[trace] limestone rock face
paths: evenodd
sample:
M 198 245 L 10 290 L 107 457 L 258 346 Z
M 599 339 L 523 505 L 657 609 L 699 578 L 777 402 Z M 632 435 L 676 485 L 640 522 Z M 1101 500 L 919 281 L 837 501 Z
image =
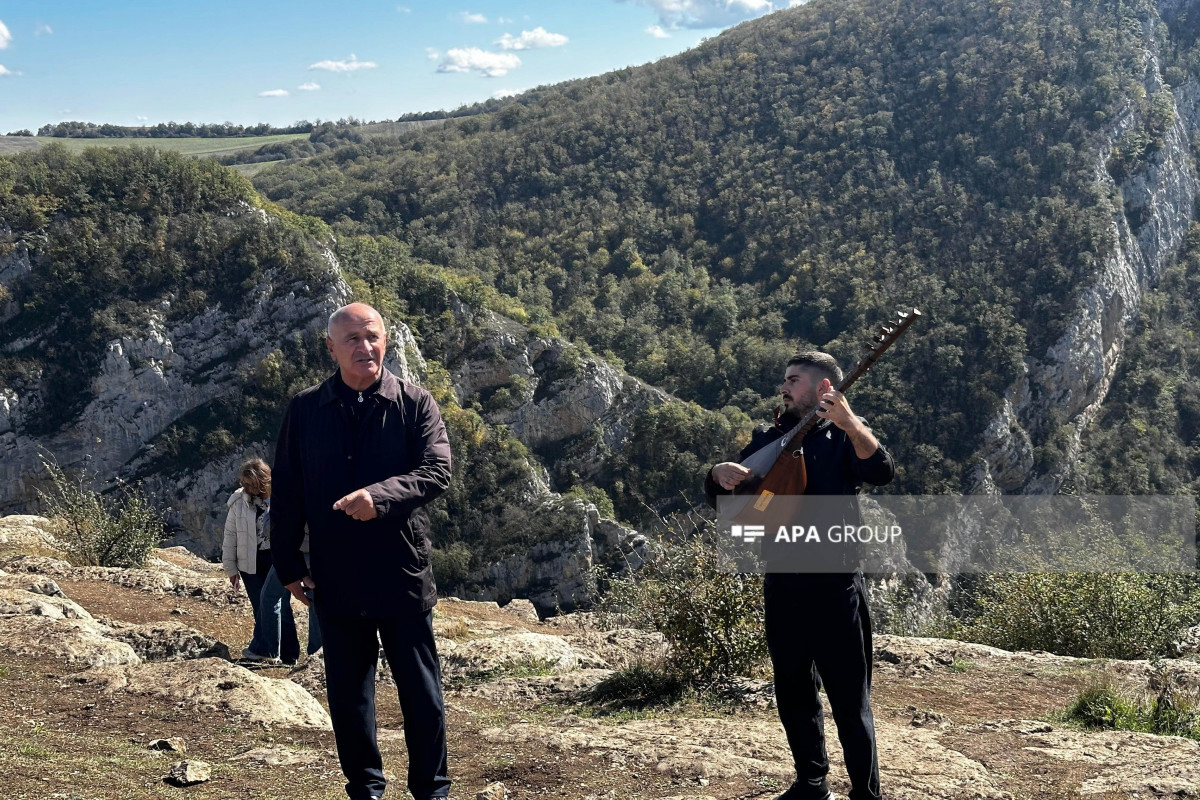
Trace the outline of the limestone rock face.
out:
M 111 567 L 75 567 L 65 561 L 45 557 L 19 554 L 0 559 L 0 566 L 11 574 L 35 574 L 43 577 L 70 580 L 93 580 L 109 582 L 124 587 L 154 594 L 173 594 L 201 599 L 218 605 L 243 603 L 244 592 L 234 592 L 226 579 L 212 572 L 198 573 L 161 559 L 153 560 L 146 569 L 131 569 Z
M 474 597 L 482 599 L 528 598 L 541 616 L 549 616 L 563 610 L 570 610 L 591 600 L 589 574 L 594 567 L 605 566 L 617 572 L 643 563 L 648 553 L 646 539 L 634 530 L 601 518 L 595 506 L 580 500 L 568 500 L 558 506 L 564 516 L 570 515 L 576 521 L 574 530 L 568 528 L 557 537 L 535 545 L 526 552 L 497 561 L 469 576 L 467 583 Z
M 619 628 L 614 630 L 600 631 L 581 631 L 565 634 L 564 637 L 573 647 L 593 653 L 601 659 L 612 669 L 622 669 L 637 664 L 655 665 L 661 663 L 669 654 L 670 649 L 661 633 L 629 628 Z
M 17 548 L 39 550 L 56 550 L 56 542 L 52 532 L 58 525 L 51 520 L 44 517 L 29 515 L 12 515 L 0 518 L 0 545 L 9 545 Z M 0 398 L 0 433 L 3 433 L 3 400 Z
M 1075 313 L 1062 337 L 1043 354 L 1029 354 L 1026 373 L 1011 386 L 1000 411 L 988 426 L 981 449 L 986 464 L 975 480 L 981 486 L 990 484 L 1000 490 L 1039 494 L 1056 492 L 1079 453 L 1080 435 L 1098 412 L 1115 373 L 1129 327 L 1136 319 L 1145 291 L 1156 283 L 1165 265 L 1183 241 L 1192 217 L 1194 200 L 1200 185 L 1191 162 L 1192 143 L 1200 126 L 1200 83 L 1191 77 L 1181 85 L 1170 87 L 1176 114 L 1162 146 L 1118 184 L 1108 172 L 1107 163 L 1120 137 L 1140 122 L 1137 108 L 1131 101 L 1106 129 L 1095 167 L 1096 179 L 1124 201 L 1116 203 L 1110 228 L 1117 247 L 1099 266 L 1091 283 L 1078 294 Z M 1163 44 L 1157 38 L 1161 14 L 1175 14 L 1178 3 L 1173 0 L 1143 11 L 1142 28 L 1146 40 L 1143 87 L 1148 95 L 1165 88 L 1158 55 Z M 1067 452 L 1064 463 L 1041 475 L 1035 470 L 1031 443 L 1043 441 L 1060 426 L 1067 434 Z
M 613 674 L 611 669 L 585 668 L 559 674 L 524 677 L 509 677 L 477 684 L 469 684 L 456 691 L 462 696 L 483 699 L 498 703 L 521 701 L 544 702 L 552 699 L 581 698 L 590 690 Z
M 1031 753 L 1076 766 L 1082 779 L 1078 787 L 1079 796 L 1178 797 L 1200 796 L 1200 741 L 1143 733 L 1113 731 L 1089 732 L 1056 729 L 1044 723 L 1021 720 L 1010 720 L 978 726 L 976 731 L 982 733 L 1011 733 L 1020 747 Z M 881 748 L 880 759 L 885 758 Z
M 61 466 L 85 466 L 103 481 L 135 475 L 155 454 L 148 448 L 153 439 L 181 417 L 207 403 L 242 391 L 242 376 L 292 334 L 323 330 L 329 315 L 350 296 L 331 251 L 325 251 L 330 268 L 328 285 L 316 288 L 269 271 L 245 311 L 235 315 L 220 306 L 211 306 L 191 319 L 168 319 L 169 301 L 149 310 L 136 331 L 108 343 L 100 372 L 92 381 L 93 398 L 76 421 L 54 434 L 35 438 L 25 430 L 28 420 L 47 400 L 40 385 L 18 394 L 7 388 L 0 396 L 0 509 L 15 509 L 32 499 L 34 477 L 41 473 L 39 448 L 51 451 Z M 198 551 L 210 553 L 218 546 L 225 498 L 235 486 L 235 475 L 225 463 L 218 480 L 192 480 L 187 476 L 150 475 L 145 482 L 148 491 L 168 500 L 177 513 L 172 521 L 189 531 L 188 542 Z M 28 261 L 9 257 L 0 272 L 9 283 L 29 268 Z M 246 206 L 230 213 L 245 216 L 248 224 L 277 224 L 259 211 Z M 268 443 L 246 443 L 245 451 L 266 454 Z M 8 348 L 19 355 L 21 342 Z

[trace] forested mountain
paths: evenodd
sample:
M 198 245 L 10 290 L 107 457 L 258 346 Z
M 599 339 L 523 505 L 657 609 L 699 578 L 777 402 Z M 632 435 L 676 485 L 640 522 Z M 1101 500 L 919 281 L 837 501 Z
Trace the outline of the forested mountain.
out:
M 1066 401 L 1056 389 L 1084 295 L 1115 262 L 1136 261 L 1140 286 L 1155 281 L 1163 259 L 1180 239 L 1191 208 L 1166 216 L 1153 206 L 1156 186 L 1194 194 L 1194 173 L 1186 163 L 1195 82 L 1197 26 L 1181 4 L 1126 2 L 816 0 L 730 30 L 690 52 L 642 67 L 536 90 L 484 113 L 394 140 L 371 140 L 258 175 L 255 182 L 267 196 L 298 212 L 319 216 L 340 232 L 392 236 L 410 244 L 416 256 L 470 275 L 519 300 L 526 315 L 618 362 L 639 377 L 711 409 L 732 405 L 761 418 L 785 356 L 804 344 L 826 347 L 850 362 L 857 338 L 899 306 L 920 305 L 928 321 L 856 391 L 854 402 L 904 455 L 900 491 L 954 491 L 977 484 L 984 455 L 1006 490 L 1019 490 L 1049 472 L 1051 491 L 1074 452 L 1085 409 L 1104 397 L 1096 378 Z M 1131 321 L 1139 300 L 1126 289 L 1117 316 Z M 1016 416 L 1001 418 L 1007 392 Z M 986 429 L 1010 426 L 989 444 Z

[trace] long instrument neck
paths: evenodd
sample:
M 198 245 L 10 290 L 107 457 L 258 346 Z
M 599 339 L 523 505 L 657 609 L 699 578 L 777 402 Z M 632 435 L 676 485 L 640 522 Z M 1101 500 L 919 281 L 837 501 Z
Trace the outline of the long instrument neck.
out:
M 778 446 L 780 450 L 785 449 L 793 440 L 800 441 L 819 424 L 822 418 L 816 415 L 820 407 L 819 405 L 809 410 L 799 423 L 782 437 Z M 837 388 L 839 392 L 844 394 L 858 379 L 868 371 L 881 354 L 883 350 L 873 350 L 856 364 L 854 370 L 842 382 Z

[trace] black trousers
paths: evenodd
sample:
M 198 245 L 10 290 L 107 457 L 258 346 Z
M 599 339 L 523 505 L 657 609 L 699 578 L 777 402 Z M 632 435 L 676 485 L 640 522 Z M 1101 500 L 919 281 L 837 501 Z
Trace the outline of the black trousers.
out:
M 440 671 L 432 627 L 432 611 L 399 618 L 366 618 L 325 613 L 317 602 L 317 612 L 323 641 L 328 701 L 340 763 L 347 781 L 346 793 L 353 800 L 382 796 L 386 786 L 377 739 L 375 703 L 375 679 L 380 641 L 397 686 L 408 753 L 408 788 L 416 800 L 447 796 L 449 788 L 445 714 L 441 690 Z
M 851 784 L 850 800 L 879 800 L 880 787 L 874 723 L 869 701 L 873 655 L 870 617 L 861 575 L 803 574 L 768 574 L 764 582 L 766 638 L 774 670 L 777 705 L 795 763 L 798 784 L 787 795 L 798 800 L 815 800 L 828 796 L 827 777 L 829 766 L 825 745 L 822 707 L 818 691 L 823 682 L 830 703 Z

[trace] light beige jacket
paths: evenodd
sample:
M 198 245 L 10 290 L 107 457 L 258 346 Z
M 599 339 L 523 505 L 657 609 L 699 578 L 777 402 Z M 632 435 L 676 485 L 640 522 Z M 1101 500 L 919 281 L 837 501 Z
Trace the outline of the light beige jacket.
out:
M 239 488 L 227 500 L 228 511 L 224 529 L 222 560 L 226 576 L 231 577 L 241 572 L 252 574 L 256 573 L 257 545 L 256 513 L 252 497 Z

